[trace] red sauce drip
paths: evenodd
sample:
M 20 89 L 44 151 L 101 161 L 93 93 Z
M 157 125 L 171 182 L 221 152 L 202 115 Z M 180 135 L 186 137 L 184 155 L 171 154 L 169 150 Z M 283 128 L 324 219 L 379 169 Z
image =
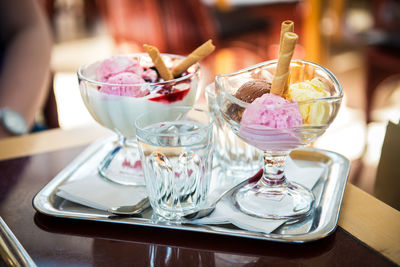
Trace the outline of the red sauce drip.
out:
M 125 158 L 122 164 L 123 167 L 128 168 L 140 170 L 142 170 L 142 165 L 140 160 L 137 160 L 133 165 L 131 162 L 126 159 Z
M 171 93 L 159 96 L 153 97 L 154 98 L 149 98 L 149 100 L 157 102 L 167 103 L 171 103 L 182 100 L 188 93 L 190 89 L 189 87 L 188 89 L 180 90 L 176 89 Z
M 248 183 L 257 183 L 262 177 L 263 173 L 263 169 L 260 169 L 257 173 L 250 178 L 249 177 Z

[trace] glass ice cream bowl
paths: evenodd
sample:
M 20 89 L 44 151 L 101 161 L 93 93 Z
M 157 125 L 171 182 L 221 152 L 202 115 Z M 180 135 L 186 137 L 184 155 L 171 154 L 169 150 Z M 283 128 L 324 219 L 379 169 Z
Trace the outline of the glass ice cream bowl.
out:
M 294 95 L 299 96 L 297 102 L 295 97 L 291 99 L 288 93 L 282 97 L 267 93 L 249 103 L 242 101 L 238 94 L 239 88 L 247 82 L 256 79 L 271 83 L 277 64 L 277 59 L 258 64 L 231 74 L 221 74 L 216 77 L 217 102 L 220 113 L 232 131 L 247 143 L 263 151 L 264 163 L 261 180 L 245 185 L 234 193 L 235 206 L 243 212 L 251 216 L 269 219 L 298 219 L 312 213 L 315 199 L 311 191 L 301 185 L 291 181 L 291 177 L 285 175 L 284 166 L 285 160 L 291 151 L 306 145 L 315 140 L 324 133 L 336 116 L 340 107 L 343 95 L 342 88 L 336 77 L 326 68 L 311 62 L 299 60 L 292 60 L 290 64 L 290 88 L 302 87 L 297 85 L 307 83 L 318 83 L 321 87 L 322 96 L 316 97 L 304 97 L 308 94 L 303 91 L 289 91 Z
M 136 140 L 136 130 L 134 122 L 139 114 L 151 111 L 155 117 L 160 116 L 160 112 L 165 112 L 169 107 L 184 106 L 192 106 L 198 96 L 197 90 L 199 81 L 200 66 L 198 63 L 192 66 L 180 77 L 169 81 L 157 80 L 153 82 L 146 79 L 139 82 L 129 79 L 117 81 L 115 84 L 108 81 L 102 81 L 98 78 L 101 65 L 105 61 L 99 61 L 81 66 L 78 72 L 79 86 L 82 99 L 91 116 L 100 124 L 116 133 L 118 140 L 110 151 L 99 164 L 98 169 L 101 176 L 115 183 L 126 185 L 145 185 L 142 168 Z M 112 57 L 128 57 L 137 61 L 141 68 L 150 69 L 154 65 L 147 53 L 132 54 Z M 167 54 L 160 54 L 168 67 L 172 68 L 182 60 L 182 56 Z M 104 69 L 119 68 L 111 64 Z M 132 66 L 128 71 L 134 71 Z M 121 65 L 126 64 L 122 61 Z

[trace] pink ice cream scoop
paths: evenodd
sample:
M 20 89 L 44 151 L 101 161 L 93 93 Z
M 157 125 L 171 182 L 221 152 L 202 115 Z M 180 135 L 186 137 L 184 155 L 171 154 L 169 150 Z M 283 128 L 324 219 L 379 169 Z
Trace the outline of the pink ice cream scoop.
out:
M 242 125 L 262 125 L 267 126 L 271 128 L 291 128 L 300 126 L 302 123 L 302 117 L 300 113 L 298 105 L 295 103 L 290 102 L 281 97 L 274 94 L 267 93 L 256 99 L 246 108 L 243 114 L 241 122 Z
M 109 78 L 120 73 L 125 72 L 129 72 L 137 74 L 138 76 L 142 76 L 143 70 L 139 63 L 136 59 L 126 56 L 114 56 L 101 62 L 96 71 L 97 80 L 103 82 L 107 82 Z
M 142 97 L 148 95 L 149 93 L 148 89 L 142 90 L 142 84 L 146 83 L 141 77 L 136 74 L 129 72 L 123 72 L 110 77 L 107 82 L 114 85 L 104 85 L 100 88 L 99 92 L 110 94 L 123 96 L 138 97 Z
M 268 150 L 281 151 L 294 149 L 301 145 L 301 139 L 298 132 L 294 128 L 298 127 L 302 125 L 302 118 L 297 103 L 288 101 L 281 97 L 276 95 L 267 93 L 256 99 L 246 108 L 242 116 L 239 134 L 246 142 L 264 151 Z
M 156 71 L 150 68 L 143 68 L 136 59 L 128 56 L 114 56 L 101 62 L 96 70 L 96 80 L 109 84 L 101 86 L 99 91 L 108 94 L 135 97 L 142 97 L 148 95 L 149 91 L 146 89 L 142 89 L 142 85 L 147 82 L 152 83 L 157 81 L 158 75 Z

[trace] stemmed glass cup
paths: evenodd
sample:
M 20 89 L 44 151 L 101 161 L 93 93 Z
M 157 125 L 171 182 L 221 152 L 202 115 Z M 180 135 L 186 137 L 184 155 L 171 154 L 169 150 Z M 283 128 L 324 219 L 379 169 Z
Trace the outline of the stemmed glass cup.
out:
M 113 182 L 125 185 L 141 185 L 145 184 L 136 139 L 136 129 L 134 125 L 137 116 L 144 112 L 151 111 L 155 114 L 160 111 L 165 113 L 170 107 L 181 106 L 192 106 L 197 96 L 197 92 L 199 77 L 199 64 L 194 65 L 188 69 L 186 75 L 172 80 L 154 83 L 128 84 L 113 84 L 102 82 L 96 80 L 96 70 L 101 62 L 100 61 L 85 65 L 78 70 L 78 76 L 81 95 L 84 103 L 89 112 L 96 121 L 103 126 L 115 132 L 118 137 L 118 141 L 114 143 L 111 150 L 99 164 L 98 169 L 100 175 Z M 123 96 L 104 93 L 99 90 L 103 87 L 122 88 L 127 91 L 140 89 L 147 90 L 151 93 L 142 97 Z M 151 59 L 146 53 L 138 53 L 126 56 L 135 58 L 141 66 L 149 67 L 153 66 Z M 178 64 L 184 58 L 180 56 L 168 54 L 162 54 L 163 59 L 168 67 L 172 67 Z
M 218 106 L 220 113 L 233 132 L 249 144 L 263 151 L 264 162 L 262 178 L 257 182 L 248 184 L 236 191 L 234 196 L 235 206 L 245 213 L 251 216 L 270 219 L 294 219 L 309 215 L 312 211 L 315 200 L 311 191 L 304 187 L 290 180 L 291 177 L 286 177 L 284 170 L 285 159 L 291 151 L 308 144 L 324 133 L 336 116 L 340 106 L 343 95 L 343 91 L 336 77 L 326 68 L 317 64 L 300 60 L 292 60 L 290 65 L 291 73 L 295 71 L 298 76 L 298 81 L 303 81 L 301 77 L 311 76 L 306 79 L 317 77 L 325 86 L 329 96 L 310 100 L 263 106 L 257 107 L 253 105 L 253 110 L 274 110 L 280 113 L 285 113 L 292 109 L 298 110 L 302 118 L 301 125 L 289 128 L 273 128 L 263 125 L 254 124 L 242 121 L 242 113 L 251 105 L 235 97 L 236 90 L 243 84 L 255 78 L 262 79 L 271 82 L 278 62 L 274 60 L 261 63 L 231 74 L 222 74 L 217 76 L 215 81 L 216 85 Z

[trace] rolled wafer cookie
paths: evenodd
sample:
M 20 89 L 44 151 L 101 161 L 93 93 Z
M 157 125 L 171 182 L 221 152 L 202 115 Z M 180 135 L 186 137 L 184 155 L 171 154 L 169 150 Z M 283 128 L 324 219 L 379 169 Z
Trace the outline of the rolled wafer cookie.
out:
M 296 63 L 300 65 L 298 65 L 292 66 L 290 69 L 290 83 L 288 84 L 292 84 L 305 81 L 312 80 L 314 77 L 315 72 L 315 68 L 312 66 L 308 64 L 304 64 Z
M 303 66 L 301 65 L 297 65 L 290 68 L 290 84 L 298 83 L 299 82 L 304 81 L 302 80 L 303 74 Z
M 214 51 L 215 47 L 212 43 L 212 40 L 209 40 L 203 44 L 196 49 L 190 54 L 181 62 L 172 71 L 173 76 L 176 77 L 183 73 L 186 70 L 191 66 Z
M 172 80 L 173 78 L 173 76 L 171 72 L 167 67 L 160 54 L 158 49 L 156 47 L 149 45 L 145 45 L 147 44 L 143 45 L 144 48 L 147 52 L 151 58 L 157 70 L 160 75 L 165 81 Z
M 313 78 L 314 78 L 315 68 L 313 66 L 306 64 L 308 65 L 305 65 L 303 73 L 303 81 L 310 80 Z
M 283 37 L 286 32 L 294 32 L 294 22 L 290 20 L 286 20 L 282 22 L 281 27 L 279 50 L 281 49 L 282 45 L 282 43 Z
M 290 32 L 284 34 L 282 42 L 282 46 L 279 53 L 277 66 L 273 80 L 272 79 L 271 93 L 281 96 L 284 95 L 288 85 L 289 72 L 290 68 L 290 64 L 293 54 L 298 38 L 297 34 Z

